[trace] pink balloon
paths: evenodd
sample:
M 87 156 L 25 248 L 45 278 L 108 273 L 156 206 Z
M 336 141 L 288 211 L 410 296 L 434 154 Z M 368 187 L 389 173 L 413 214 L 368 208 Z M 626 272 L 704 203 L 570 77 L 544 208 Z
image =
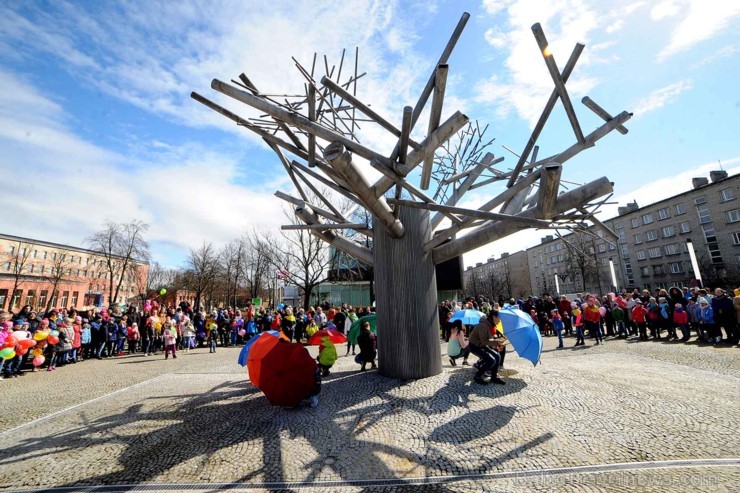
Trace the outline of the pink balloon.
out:
M 33 365 L 37 367 L 42 365 L 44 363 L 45 359 L 45 357 L 43 356 L 35 356 L 33 360 Z
M 605 316 L 606 312 L 606 309 L 604 307 L 600 307 L 599 310 L 599 312 L 601 316 Z
M 246 330 L 242 329 L 241 328 L 238 332 L 239 337 L 240 336 L 244 336 L 246 334 Z

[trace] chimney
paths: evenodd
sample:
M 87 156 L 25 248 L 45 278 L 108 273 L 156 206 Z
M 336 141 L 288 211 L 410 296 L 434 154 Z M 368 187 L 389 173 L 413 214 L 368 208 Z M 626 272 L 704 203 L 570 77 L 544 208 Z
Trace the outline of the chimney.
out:
M 509 255 L 509 253 L 507 252 L 505 252 L 501 254 L 501 257 L 502 259 L 508 257 Z
M 692 183 L 693 189 L 697 189 L 707 185 L 709 182 L 708 178 L 702 177 L 694 177 L 696 178 L 692 178 Z
M 488 258 L 487 263 L 490 263 L 494 261 L 495 260 L 495 256 L 492 256 Z
M 710 171 L 710 179 L 712 183 L 715 183 L 728 177 L 728 175 L 727 171 L 721 170 Z
M 627 209 L 631 212 L 635 211 L 639 209 L 639 207 L 636 201 L 634 201 L 632 202 L 627 204 Z
M 484 264 L 481 262 L 477 262 L 476 265 L 476 267 L 480 267 Z
M 466 270 L 470 270 L 474 267 L 471 266 L 467 266 Z

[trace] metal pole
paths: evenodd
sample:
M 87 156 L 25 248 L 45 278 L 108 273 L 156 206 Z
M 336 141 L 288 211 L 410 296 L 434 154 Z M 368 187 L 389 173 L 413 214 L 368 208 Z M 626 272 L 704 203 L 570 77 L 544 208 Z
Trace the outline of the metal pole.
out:
M 609 264 L 612 282 L 613 288 L 614 286 L 614 290 L 615 294 L 618 289 L 617 281 L 616 276 L 613 259 L 609 257 Z
M 699 287 L 703 287 L 702 279 L 693 244 L 692 240 L 689 238 L 687 238 L 686 242 L 692 266 L 696 279 L 699 283 Z

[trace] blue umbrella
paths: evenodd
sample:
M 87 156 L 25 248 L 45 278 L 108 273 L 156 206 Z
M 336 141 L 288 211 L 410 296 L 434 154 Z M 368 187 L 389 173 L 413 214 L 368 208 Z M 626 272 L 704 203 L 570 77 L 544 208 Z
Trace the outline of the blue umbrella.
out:
M 248 355 L 250 347 L 262 336 L 266 334 L 269 334 L 273 336 L 279 337 L 279 332 L 274 330 L 269 330 L 258 334 L 251 338 L 245 345 L 240 352 L 238 359 L 238 364 L 244 367 L 247 363 Z
M 453 314 L 449 321 L 452 322 L 459 320 L 461 320 L 464 325 L 477 325 L 482 317 L 485 317 L 485 313 L 472 309 L 465 309 L 463 310 L 459 310 Z
M 530 316 L 526 313 L 517 308 L 511 306 L 503 308 L 498 312 L 503 325 L 506 338 L 510 341 L 515 350 L 519 356 L 530 361 L 536 366 L 540 359 L 543 346 L 543 341 L 538 327 Z

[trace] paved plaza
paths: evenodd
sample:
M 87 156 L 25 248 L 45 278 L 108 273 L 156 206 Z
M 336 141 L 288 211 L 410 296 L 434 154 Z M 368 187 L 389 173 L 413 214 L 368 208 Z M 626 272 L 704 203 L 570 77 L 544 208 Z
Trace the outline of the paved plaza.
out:
M 287 409 L 271 407 L 262 394 L 248 383 L 247 371 L 235 363 L 239 348 L 221 348 L 213 355 L 202 349 L 165 361 L 163 357 L 127 356 L 111 360 L 92 361 L 0 382 L 3 412 L 0 416 L 0 488 L 7 490 L 42 488 L 76 492 L 88 485 L 118 485 L 97 491 L 156 491 L 287 490 L 340 491 L 732 491 L 740 480 L 740 357 L 739 348 L 716 348 L 694 344 L 610 340 L 604 345 L 557 350 L 555 338 L 547 338 L 541 366 L 535 367 L 511 353 L 506 358 L 505 386 L 471 384 L 472 369 L 445 365 L 443 374 L 418 381 L 394 381 L 372 372 L 359 373 L 351 357 L 342 357 L 323 385 L 318 408 Z

